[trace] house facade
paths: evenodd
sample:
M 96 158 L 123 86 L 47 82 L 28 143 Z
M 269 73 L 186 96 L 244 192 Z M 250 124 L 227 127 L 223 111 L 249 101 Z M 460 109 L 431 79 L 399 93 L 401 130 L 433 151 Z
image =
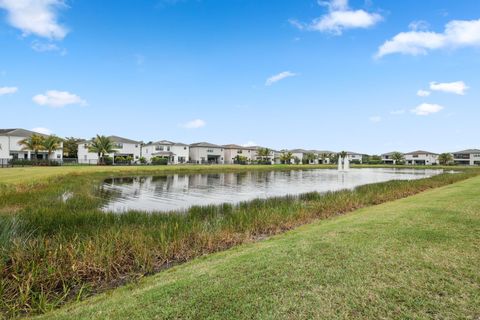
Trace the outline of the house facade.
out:
M 480 149 L 467 149 L 469 150 L 465 150 L 454 152 L 452 154 L 453 158 L 456 165 L 469 165 L 471 166 L 476 165 L 480 165 Z
M 142 156 L 150 163 L 153 157 L 159 157 L 168 159 L 169 164 L 181 164 L 189 162 L 190 154 L 189 155 L 190 149 L 189 145 L 181 143 L 169 141 L 165 140 L 149 143 L 142 146 Z
M 225 161 L 224 148 L 223 146 L 213 144 L 206 142 L 200 142 L 198 143 L 190 144 L 189 148 L 190 162 L 197 164 L 224 164 Z
M 438 156 L 440 156 L 436 153 L 422 150 L 418 150 L 418 151 L 409 152 L 404 154 L 405 158 L 405 163 L 408 165 L 435 165 L 439 164 Z
M 117 136 L 109 136 L 108 138 L 114 143 L 115 152 L 108 154 L 108 156 L 115 160 L 116 157 L 131 157 L 134 163 L 139 162 L 141 155 L 142 146 L 142 142 L 129 139 Z M 89 150 L 92 140 L 82 141 L 78 143 L 78 163 L 83 164 L 97 164 L 100 159 L 97 153 L 91 152 Z
M 238 157 L 245 157 L 246 161 L 250 162 L 257 159 L 256 158 L 257 153 L 255 147 L 244 147 L 239 145 L 233 144 L 229 144 L 227 145 L 223 145 L 224 151 L 224 163 L 227 164 L 236 164 L 238 161 Z
M 20 141 L 26 138 L 28 138 L 35 134 L 44 137 L 48 137 L 48 135 L 38 133 L 28 130 L 17 128 L 13 129 L 0 129 L 0 159 L 25 160 L 35 160 L 35 156 L 37 160 L 49 160 L 62 161 L 63 157 L 63 143 L 60 143 L 60 148 L 49 155 L 45 150 L 39 150 L 36 156 L 33 150 L 25 150 L 23 145 L 21 145 Z
M 396 163 L 396 162 L 392 157 L 394 154 L 399 153 L 403 155 L 403 153 L 398 152 L 394 151 L 392 152 L 381 154 L 381 157 L 382 163 L 386 164 L 395 165 Z
M 359 163 L 361 164 L 363 160 L 363 154 L 361 154 L 354 152 L 347 151 L 347 157 L 350 163 Z

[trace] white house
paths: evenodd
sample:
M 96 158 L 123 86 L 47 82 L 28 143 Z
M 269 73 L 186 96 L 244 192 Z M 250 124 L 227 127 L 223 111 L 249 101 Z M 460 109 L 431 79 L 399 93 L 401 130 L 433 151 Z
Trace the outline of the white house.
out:
M 35 155 L 33 150 L 24 150 L 24 146 L 20 145 L 20 141 L 33 135 L 34 134 L 39 135 L 44 137 L 48 137 L 48 135 L 42 134 L 27 130 L 18 128 L 13 129 L 0 129 L 0 159 L 15 159 L 34 160 Z M 63 143 L 61 143 L 60 148 L 49 155 L 45 150 L 39 150 L 37 154 L 37 160 L 54 160 L 61 161 L 63 158 Z
M 224 164 L 224 147 L 219 145 L 212 144 L 207 142 L 201 142 L 195 143 L 190 145 L 189 151 L 190 157 L 190 162 L 198 164 Z
M 252 160 L 257 160 L 257 161 L 261 160 L 265 161 L 265 160 L 270 163 L 273 164 L 275 163 L 275 155 L 276 151 L 271 149 L 259 146 L 252 146 L 254 147 L 250 147 L 254 150 L 254 155 L 252 158 Z M 260 149 L 268 149 L 269 151 L 269 152 L 268 156 L 264 157 L 260 157 L 258 154 L 258 153 Z
M 411 165 L 435 165 L 439 163 L 438 158 L 438 154 L 431 152 L 427 151 L 419 150 L 417 151 L 410 152 L 404 154 L 406 164 Z
M 170 164 L 178 164 L 187 163 L 189 160 L 190 154 L 189 156 L 190 149 L 188 145 L 186 144 L 168 141 L 166 140 L 160 140 L 162 141 L 153 142 L 146 144 L 142 146 L 142 155 L 149 163 L 153 157 L 160 157 L 167 158 Z
M 480 165 L 480 150 L 478 149 L 467 149 L 469 150 L 465 150 L 454 152 L 452 153 L 454 161 L 455 164 L 460 165 Z
M 364 154 L 361 154 L 354 152 L 347 151 L 347 157 L 350 163 L 362 163 L 363 155 Z
M 318 157 L 317 163 L 322 164 L 329 164 L 331 163 L 331 159 L 336 153 L 332 151 L 324 150 L 314 150 L 313 152 L 317 155 L 317 159 Z
M 256 159 L 257 152 L 255 147 L 245 147 L 238 145 L 234 144 L 230 144 L 228 145 L 223 145 L 224 151 L 224 159 L 225 164 L 236 164 L 237 162 L 237 157 L 245 157 L 246 161 L 250 162 Z
M 141 148 L 142 142 L 128 139 L 116 136 L 109 136 L 108 138 L 113 142 L 115 150 L 116 151 L 107 155 L 113 159 L 120 156 L 125 157 L 132 157 L 134 162 L 138 162 L 141 156 Z M 78 162 L 82 164 L 97 164 L 99 160 L 98 153 L 90 152 L 89 150 L 92 140 L 78 142 Z

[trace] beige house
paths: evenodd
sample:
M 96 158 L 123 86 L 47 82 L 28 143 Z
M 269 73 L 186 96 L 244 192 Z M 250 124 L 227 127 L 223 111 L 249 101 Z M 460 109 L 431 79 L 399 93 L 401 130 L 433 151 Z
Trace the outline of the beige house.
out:
M 212 144 L 207 142 L 201 142 L 192 144 L 189 147 L 190 162 L 198 164 L 224 164 L 224 147 L 219 145 Z
M 436 153 L 422 150 L 418 150 L 418 151 L 409 152 L 404 154 L 405 158 L 405 163 L 408 165 L 435 165 L 439 164 L 438 157 L 439 155 Z
M 480 150 L 478 149 L 469 149 L 465 150 L 459 151 L 452 153 L 454 161 L 455 164 L 460 165 L 469 165 L 471 166 L 476 165 L 480 165 Z
M 256 147 L 244 147 L 239 145 L 233 144 L 229 144 L 227 145 L 223 145 L 224 151 L 224 160 L 225 164 L 236 164 L 238 159 L 238 157 L 245 157 L 247 162 L 250 162 L 256 159 L 257 152 L 256 151 Z

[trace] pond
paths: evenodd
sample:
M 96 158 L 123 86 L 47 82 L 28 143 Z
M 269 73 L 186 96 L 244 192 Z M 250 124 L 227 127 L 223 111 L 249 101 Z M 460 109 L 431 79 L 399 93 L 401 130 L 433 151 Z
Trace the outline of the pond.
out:
M 321 192 L 333 191 L 343 189 L 351 189 L 357 186 L 393 180 L 409 180 L 425 178 L 440 174 L 444 171 L 429 169 L 425 170 L 385 168 L 374 168 L 372 169 L 351 169 L 347 172 L 341 172 L 331 169 L 323 169 L 280 171 L 256 171 L 236 173 L 184 174 L 175 174 L 159 176 L 147 176 L 112 178 L 105 180 L 101 186 L 101 194 L 108 195 L 107 202 L 101 210 L 120 213 L 130 210 L 136 210 L 149 212 L 183 210 L 196 205 L 207 205 L 227 203 L 236 203 L 255 199 L 299 194 L 316 191 Z

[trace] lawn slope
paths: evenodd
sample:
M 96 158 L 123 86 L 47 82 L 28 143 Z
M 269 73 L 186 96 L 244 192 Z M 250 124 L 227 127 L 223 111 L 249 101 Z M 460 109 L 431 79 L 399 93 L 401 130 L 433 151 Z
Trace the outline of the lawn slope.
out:
M 45 319 L 277 319 L 332 319 L 403 318 L 476 319 L 480 317 L 480 176 L 468 180 L 396 201 L 355 211 L 347 215 L 306 225 L 289 232 L 264 241 L 240 246 L 227 251 L 203 257 L 142 280 L 139 284 L 130 285 L 44 315 Z

